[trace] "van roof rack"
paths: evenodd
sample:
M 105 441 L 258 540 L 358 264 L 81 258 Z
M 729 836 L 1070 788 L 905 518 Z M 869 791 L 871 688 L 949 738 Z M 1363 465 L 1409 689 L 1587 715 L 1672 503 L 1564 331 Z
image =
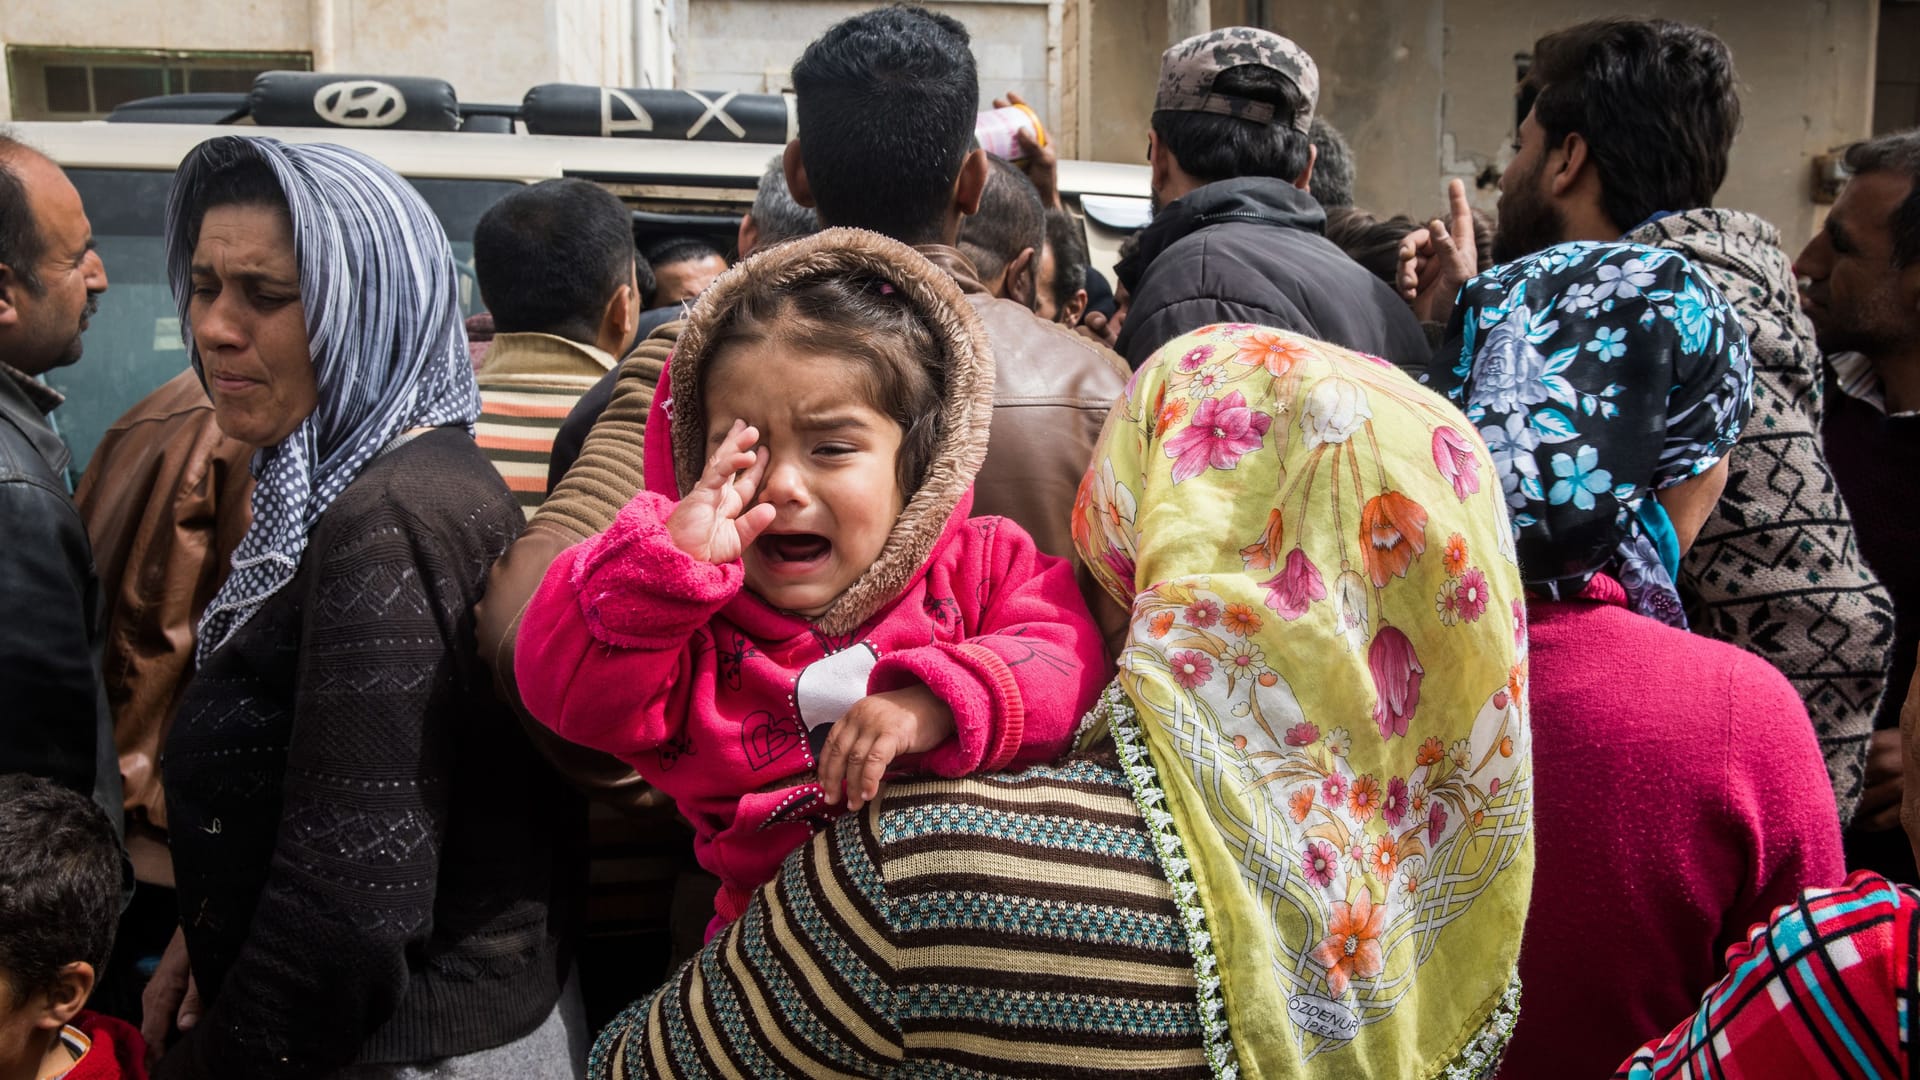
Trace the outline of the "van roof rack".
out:
M 452 86 L 441 79 L 271 70 L 257 76 L 249 93 L 188 93 L 145 98 L 118 105 L 106 119 L 113 123 L 232 124 L 248 121 L 265 126 L 484 132 L 510 135 L 522 126 L 528 134 L 784 145 L 796 134 L 797 116 L 792 95 L 670 89 L 621 88 L 553 83 L 532 87 L 519 104 L 460 104 Z
M 185 93 L 148 97 L 126 102 L 116 106 L 106 119 L 110 123 L 225 124 L 230 124 L 249 116 L 250 108 L 247 94 L 225 92 L 221 93 Z

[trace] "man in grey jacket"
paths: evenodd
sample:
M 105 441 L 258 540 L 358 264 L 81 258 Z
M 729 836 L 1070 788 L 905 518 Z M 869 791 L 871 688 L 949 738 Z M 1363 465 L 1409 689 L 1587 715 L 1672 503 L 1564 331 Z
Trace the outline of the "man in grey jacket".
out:
M 0 703 L 0 772 L 32 772 L 96 797 L 113 821 L 120 821 L 120 784 L 98 664 L 100 641 L 99 588 L 87 534 L 67 492 L 68 451 L 46 417 L 63 399 L 37 377 L 80 359 L 82 333 L 108 283 L 80 197 L 59 166 L 25 145 L 0 134 Z
M 1426 336 L 1404 300 L 1324 238 L 1325 212 L 1308 191 L 1316 155 L 1309 135 L 1319 87 L 1315 62 L 1296 43 L 1265 30 L 1232 26 L 1183 41 L 1165 52 L 1148 141 L 1155 218 L 1139 235 L 1139 250 L 1116 269 L 1132 300 L 1116 347 L 1136 369 L 1167 340 L 1212 323 L 1243 322 L 1281 328 L 1388 359 L 1413 374 L 1424 371 L 1431 353 Z

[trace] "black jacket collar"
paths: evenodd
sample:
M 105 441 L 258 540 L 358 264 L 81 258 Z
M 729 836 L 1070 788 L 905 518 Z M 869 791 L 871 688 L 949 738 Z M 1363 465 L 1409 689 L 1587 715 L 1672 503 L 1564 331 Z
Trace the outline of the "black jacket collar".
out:
M 1233 223 L 1296 229 L 1324 235 L 1326 213 L 1308 192 L 1280 179 L 1262 177 L 1243 177 L 1209 183 L 1162 207 L 1139 235 L 1139 251 L 1115 267 L 1118 278 L 1131 290 L 1136 290 L 1142 274 L 1161 252 L 1189 234 L 1213 225 Z

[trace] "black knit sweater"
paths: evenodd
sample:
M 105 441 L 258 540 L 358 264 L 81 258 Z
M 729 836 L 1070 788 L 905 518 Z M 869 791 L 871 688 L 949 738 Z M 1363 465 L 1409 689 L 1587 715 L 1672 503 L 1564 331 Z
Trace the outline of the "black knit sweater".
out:
M 163 1061 L 155 1077 L 310 1078 L 355 1062 L 417 1062 L 495 1047 L 533 1030 L 552 1009 L 567 973 L 584 811 L 495 698 L 474 654 L 471 612 L 492 564 L 524 520 L 499 476 L 466 434 L 438 428 L 376 458 L 318 519 L 294 578 L 198 671 L 167 740 L 163 764 L 179 900 L 194 975 L 210 1010 Z

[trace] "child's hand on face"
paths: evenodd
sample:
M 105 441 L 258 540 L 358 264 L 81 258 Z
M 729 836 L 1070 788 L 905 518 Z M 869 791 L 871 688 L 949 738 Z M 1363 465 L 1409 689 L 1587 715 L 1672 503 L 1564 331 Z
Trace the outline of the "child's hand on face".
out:
M 764 448 L 756 448 L 758 430 L 737 419 L 706 464 L 704 472 L 694 488 L 681 498 L 665 523 L 674 546 L 695 559 L 717 565 L 734 562 L 772 522 L 777 512 L 771 504 L 751 505 L 769 458 Z
M 819 782 L 829 805 L 838 802 L 844 785 L 848 809 L 855 812 L 876 795 L 887 766 L 899 755 L 932 751 L 954 735 L 955 724 L 951 708 L 923 684 L 905 689 L 870 695 L 857 702 L 831 729 L 819 759 Z

